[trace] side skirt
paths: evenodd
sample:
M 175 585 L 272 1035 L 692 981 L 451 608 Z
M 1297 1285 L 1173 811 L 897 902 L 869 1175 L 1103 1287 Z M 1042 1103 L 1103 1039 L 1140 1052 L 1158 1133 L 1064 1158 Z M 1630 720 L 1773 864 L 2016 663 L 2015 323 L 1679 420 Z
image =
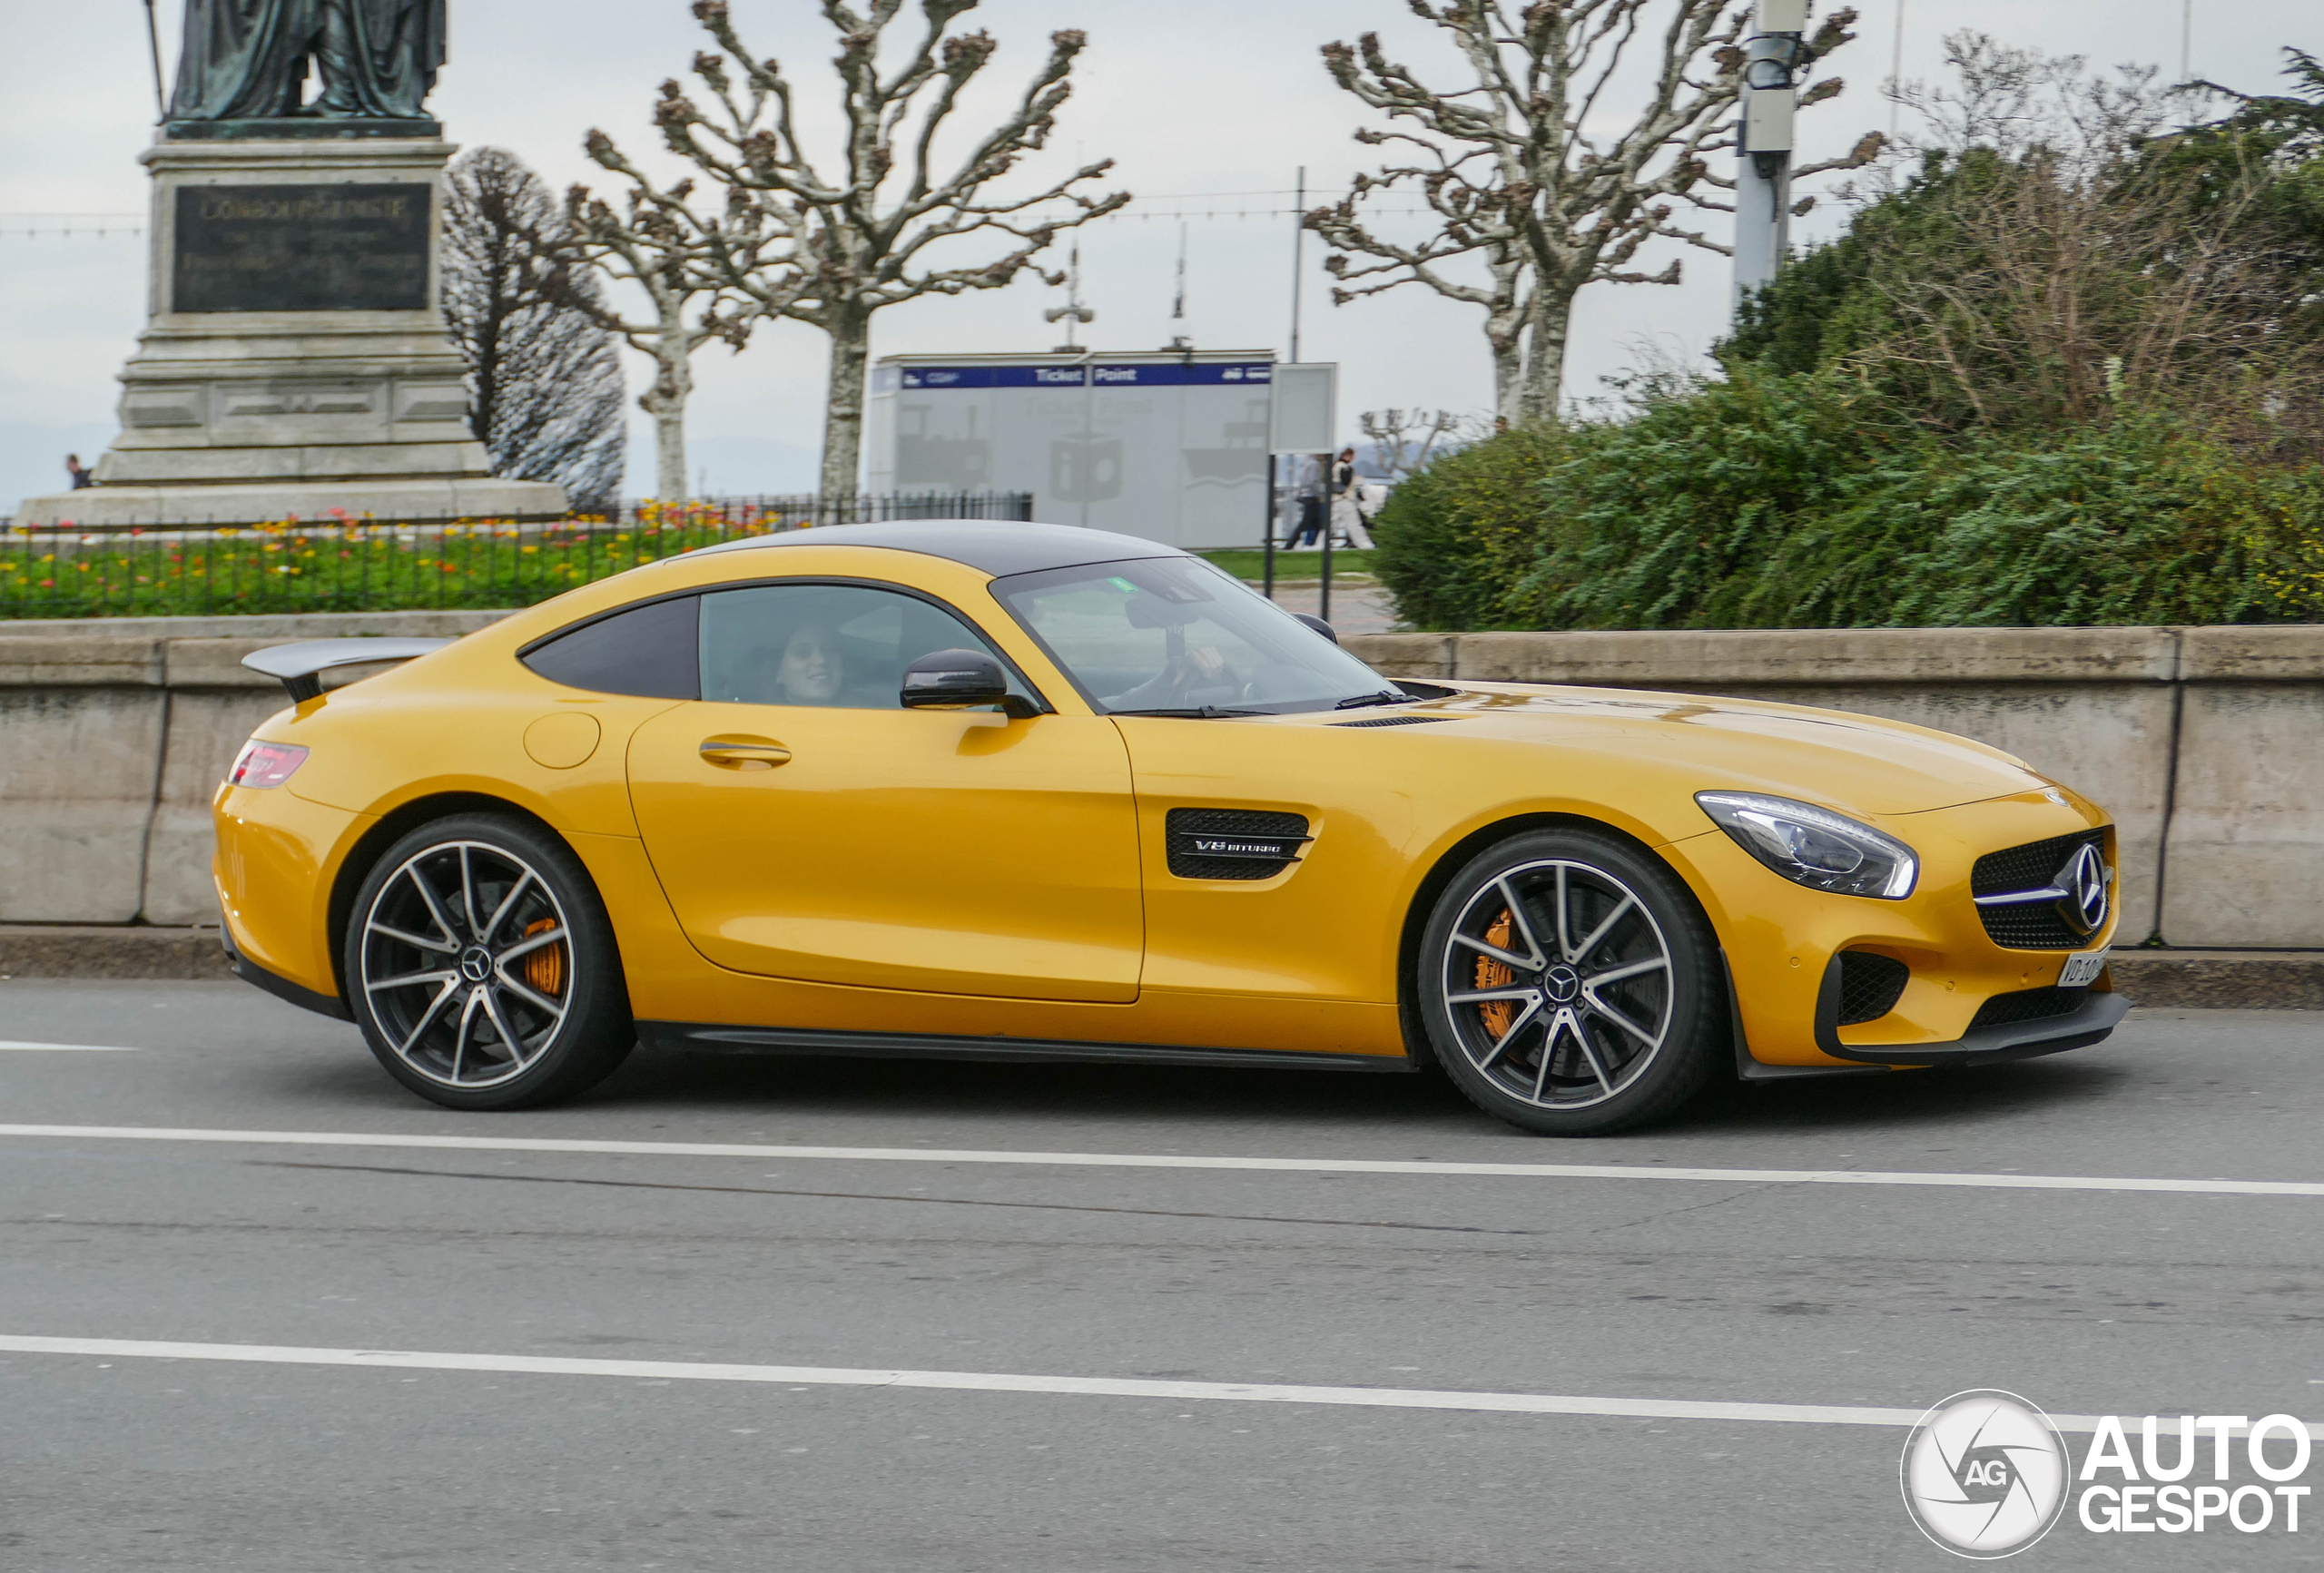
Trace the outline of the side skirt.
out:
M 1409 1057 L 1295 1051 L 1246 1049 L 1005 1037 L 774 1028 L 642 1020 L 635 1024 L 640 1041 L 651 1047 L 710 1053 L 794 1055 L 883 1058 L 950 1058 L 1000 1062 L 1069 1062 L 1167 1064 L 1190 1067 L 1410 1073 L 1418 1068 Z

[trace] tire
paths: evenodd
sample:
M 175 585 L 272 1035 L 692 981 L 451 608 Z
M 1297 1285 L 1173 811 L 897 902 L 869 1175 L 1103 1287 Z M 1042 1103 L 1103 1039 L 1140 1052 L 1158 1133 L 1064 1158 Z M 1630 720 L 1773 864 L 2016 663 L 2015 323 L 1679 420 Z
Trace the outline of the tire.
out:
M 448 1108 L 484 1111 L 535 1106 L 577 1095 L 611 1074 L 635 1043 L 617 947 L 601 900 L 579 860 L 554 835 L 526 821 L 493 814 L 465 814 L 433 821 L 402 837 L 378 860 L 360 887 L 350 914 L 343 959 L 350 1008 L 374 1055 L 393 1077 L 418 1095 Z
M 1659 860 L 1613 835 L 1578 829 L 1527 832 L 1500 842 L 1472 859 L 1443 890 L 1430 914 L 1416 962 L 1416 998 L 1431 1049 L 1453 1083 L 1481 1109 L 1522 1129 L 1545 1136 L 1607 1135 L 1668 1116 L 1712 1080 L 1726 1055 L 1728 1032 L 1722 969 L 1716 938 L 1690 892 Z

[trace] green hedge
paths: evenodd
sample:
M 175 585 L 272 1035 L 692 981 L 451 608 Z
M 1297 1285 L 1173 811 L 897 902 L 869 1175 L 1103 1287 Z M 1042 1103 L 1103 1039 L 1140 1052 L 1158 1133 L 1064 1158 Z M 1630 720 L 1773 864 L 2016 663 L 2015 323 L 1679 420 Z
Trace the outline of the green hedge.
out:
M 1876 395 L 1835 373 L 1781 374 L 1744 366 L 1729 379 L 1657 398 L 1630 419 L 1511 431 L 1445 457 L 1399 487 L 1375 525 L 1375 571 L 1412 626 L 1446 630 L 2082 624 L 2309 621 L 2324 614 L 2324 466 L 2260 464 L 2163 415 L 2127 415 L 2105 426 L 1943 441 L 1900 421 Z
M 1374 574 L 1395 596 L 1402 618 L 1416 626 L 1437 630 L 1501 626 L 1501 604 L 1512 580 L 1529 569 L 1541 539 L 1542 507 L 1534 486 L 1541 476 L 1567 457 L 1574 440 L 1565 428 L 1518 428 L 1450 453 L 1397 484 L 1372 525 Z

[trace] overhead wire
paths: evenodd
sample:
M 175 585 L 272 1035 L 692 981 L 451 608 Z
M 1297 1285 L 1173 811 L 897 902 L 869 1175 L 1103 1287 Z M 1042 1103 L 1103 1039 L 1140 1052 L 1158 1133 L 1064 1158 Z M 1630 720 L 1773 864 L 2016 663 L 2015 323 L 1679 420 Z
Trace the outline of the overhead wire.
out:
M 1133 192 L 1131 204 L 1096 221 L 1134 219 L 1143 221 L 1171 220 L 1181 221 L 1282 218 L 1305 211 L 1297 205 L 1226 208 L 1216 205 L 1216 199 L 1304 196 L 1296 188 L 1266 188 L 1240 191 L 1209 192 L 1164 192 L 1141 197 Z M 1394 215 L 1426 214 L 1433 211 L 1424 204 L 1393 206 L 1366 202 L 1362 211 L 1368 214 Z M 1192 207 L 1153 207 L 1149 203 L 1195 202 L 1204 204 Z
M 1100 222 L 1134 219 L 1143 221 L 1159 219 L 1189 221 L 1292 216 L 1305 210 L 1292 207 L 1231 210 L 1200 209 L 1144 209 L 1134 204 L 1090 221 Z M 1393 207 L 1366 204 L 1359 211 L 1366 214 L 1422 214 L 1433 211 L 1424 206 Z
M 105 238 L 143 235 L 146 214 L 127 212 L 102 213 L 27 211 L 24 212 L 0 212 L 0 238 L 36 238 L 46 235 L 66 238 Z

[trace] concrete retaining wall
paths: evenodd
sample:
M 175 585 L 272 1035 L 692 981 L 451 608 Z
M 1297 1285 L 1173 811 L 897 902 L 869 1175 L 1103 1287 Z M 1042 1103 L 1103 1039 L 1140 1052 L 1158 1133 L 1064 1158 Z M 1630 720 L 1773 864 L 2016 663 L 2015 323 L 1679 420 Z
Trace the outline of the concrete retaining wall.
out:
M 1605 685 L 1780 699 L 1912 721 L 1990 742 L 2092 794 L 2119 817 L 2125 865 L 2126 941 L 2156 934 L 2171 946 L 2221 949 L 2324 949 L 2324 625 L 2259 628 L 1801 631 L 1352 635 L 1348 647 L 1388 674 Z M 504 613 L 444 612 L 242 618 L 118 619 L 0 624 L 0 924 L 210 923 L 208 801 L 249 731 L 285 703 L 279 686 L 239 666 L 241 655 L 267 643 L 347 634 L 438 635 L 469 633 Z
M 2152 935 L 2175 947 L 2228 949 L 2324 949 L 2324 625 L 2260 627 L 1646 632 L 1369 635 L 1348 638 L 1348 647 L 1390 675 L 1603 685 L 1771 699 L 1889 717 L 1960 733 L 2000 747 L 2095 798 L 2118 816 L 2124 868 L 2125 943 Z
M 258 723 L 288 703 L 280 684 L 238 664 L 251 649 L 289 640 L 367 634 L 411 636 L 458 635 L 492 623 L 505 612 L 445 612 L 233 618 L 123 619 L 0 624 L 0 923 L 180 925 L 215 922 L 209 801 L 237 751 Z

